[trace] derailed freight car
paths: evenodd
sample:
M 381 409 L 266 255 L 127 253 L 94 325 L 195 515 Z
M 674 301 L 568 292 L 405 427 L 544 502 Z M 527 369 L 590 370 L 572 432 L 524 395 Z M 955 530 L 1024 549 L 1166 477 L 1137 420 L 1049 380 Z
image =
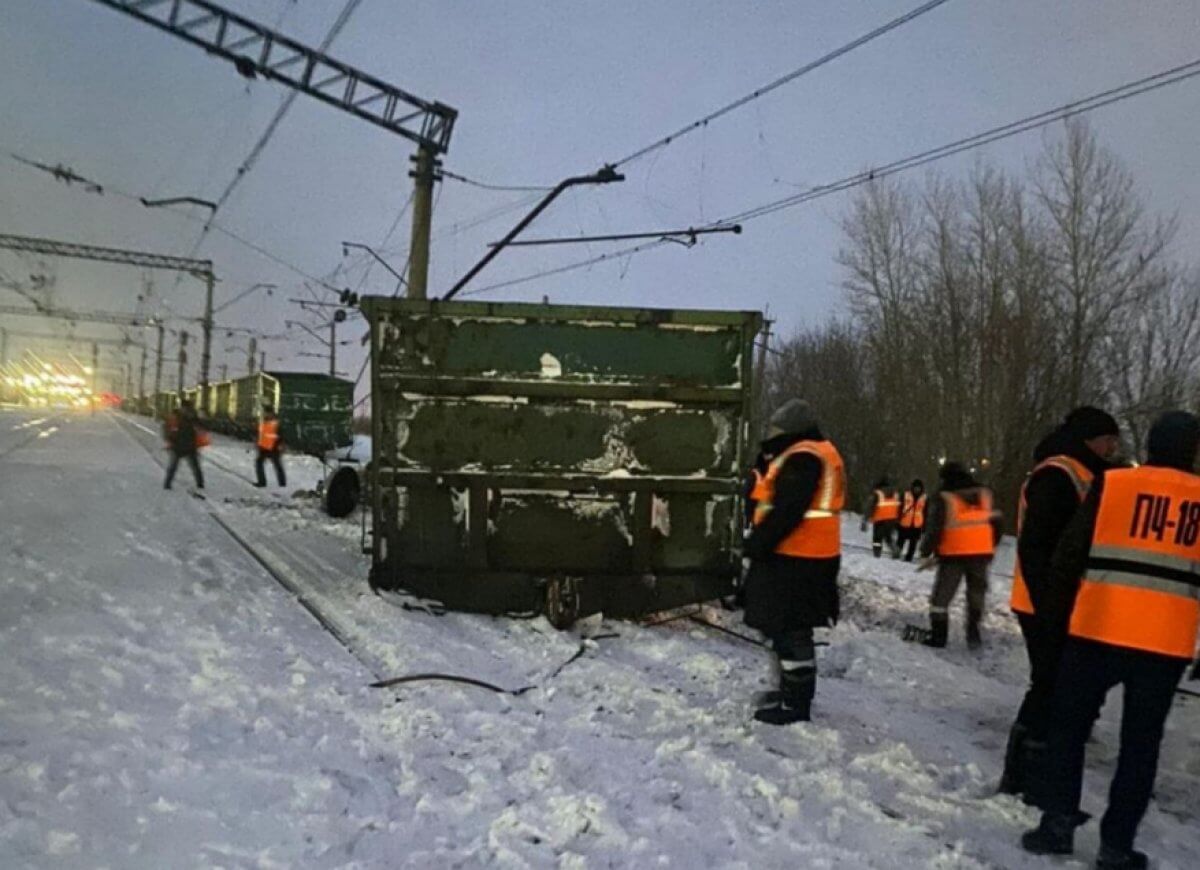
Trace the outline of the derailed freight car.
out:
M 372 516 L 372 585 L 381 588 L 403 588 L 458 609 L 488 612 L 545 612 L 558 625 L 599 610 L 615 616 L 634 616 L 728 594 L 738 570 L 740 479 L 750 457 L 753 343 L 763 321 L 757 312 L 682 311 L 630 308 L 416 301 L 371 297 L 361 303 L 371 328 L 373 458 L 368 477 Z

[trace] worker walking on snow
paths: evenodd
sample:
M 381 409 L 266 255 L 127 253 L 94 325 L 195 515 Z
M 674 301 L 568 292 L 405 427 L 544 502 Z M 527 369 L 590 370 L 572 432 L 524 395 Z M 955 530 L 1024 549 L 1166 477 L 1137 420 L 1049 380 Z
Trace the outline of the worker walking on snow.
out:
M 1093 482 L 1107 470 L 1119 446 L 1119 425 L 1109 413 L 1086 405 L 1071 412 L 1063 423 L 1040 442 L 1033 453 L 1035 464 L 1023 486 L 1018 511 L 1017 559 L 1014 568 L 1011 607 L 1018 619 L 1030 663 L 1030 682 L 1008 740 L 1000 789 L 1002 793 L 1023 795 L 1027 802 L 1036 804 L 1043 774 L 1046 740 L 1059 660 L 1066 640 L 1066 623 L 1052 624 L 1041 616 L 1039 605 L 1048 592 L 1050 560 L 1069 520 L 1087 496 Z M 1072 591 L 1076 578 L 1068 578 Z
M 1035 854 L 1072 854 L 1075 829 L 1089 818 L 1080 809 L 1086 741 L 1111 687 L 1124 686 L 1119 753 L 1106 811 L 1100 823 L 1101 846 L 1095 865 L 1100 870 L 1140 870 L 1148 865 L 1147 855 L 1133 849 L 1136 833 L 1152 794 L 1165 722 L 1177 687 L 1196 648 L 1200 616 L 1200 477 L 1193 471 L 1200 442 L 1200 419 L 1188 412 L 1176 411 L 1162 415 L 1150 429 L 1146 466 L 1110 469 L 1094 481 L 1086 499 L 1067 525 L 1056 548 L 1050 567 L 1050 594 L 1037 603 L 1038 617 L 1066 626 L 1068 635 L 1059 666 L 1049 733 L 1046 785 L 1040 799 L 1044 812 L 1038 827 L 1022 836 L 1022 847 Z
M 760 722 L 782 725 L 810 719 L 816 683 L 816 662 L 813 629 L 836 623 L 839 613 L 837 578 L 840 565 L 840 515 L 845 499 L 844 463 L 835 446 L 821 433 L 815 414 L 806 402 L 793 398 L 772 415 L 762 453 L 772 456 L 753 493 L 755 508 L 752 528 L 744 544 L 750 564 L 745 585 L 745 623 L 768 636 L 779 666 L 779 690 L 769 694 L 754 716 Z
M 263 411 L 263 415 L 258 428 L 257 445 L 258 451 L 255 464 L 256 474 L 255 486 L 261 488 L 267 486 L 264 464 L 268 459 L 273 464 L 278 485 L 282 487 L 286 486 L 286 477 L 282 461 L 282 441 L 280 433 L 280 422 L 275 414 L 273 406 L 265 405 Z
M 909 489 L 905 491 L 901 497 L 900 512 L 898 523 L 897 551 L 905 551 L 903 557 L 905 561 L 911 562 L 924 529 L 927 500 L 923 482 L 919 479 L 914 479 Z
M 207 443 L 207 435 L 200 427 L 193 403 L 185 398 L 178 409 L 169 414 L 164 422 L 164 439 L 170 454 L 164 485 L 164 489 L 170 490 L 181 458 L 186 459 L 190 465 L 197 489 L 204 489 L 204 483 L 198 457 L 200 447 Z
M 901 505 L 900 496 L 888 477 L 884 475 L 878 480 L 863 512 L 863 520 L 860 528 L 864 531 L 868 520 L 872 523 L 872 554 L 877 558 L 881 556 L 885 543 L 894 559 L 900 554 L 895 540 Z
M 944 464 L 939 472 L 940 486 L 937 495 L 931 502 L 926 528 L 919 551 L 924 560 L 936 554 L 937 573 L 930 605 L 930 637 L 925 641 L 928 646 L 944 647 L 948 641 L 949 607 L 964 577 L 967 585 L 967 643 L 973 650 L 982 644 L 981 628 L 986 598 L 989 567 L 1001 534 L 999 515 L 995 510 L 991 491 L 978 483 L 963 465 L 952 461 Z

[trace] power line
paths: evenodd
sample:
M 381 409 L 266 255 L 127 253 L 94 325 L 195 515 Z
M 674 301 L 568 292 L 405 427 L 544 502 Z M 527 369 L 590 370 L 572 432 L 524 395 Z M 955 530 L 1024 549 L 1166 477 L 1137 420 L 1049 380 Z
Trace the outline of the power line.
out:
M 722 218 L 704 226 L 716 226 L 737 222 L 745 222 L 859 186 L 875 180 L 912 169 L 1027 132 L 1180 82 L 1200 75 L 1200 58 L 1172 68 L 1006 124 L 867 170 Z M 663 239 L 650 242 L 476 289 L 460 295 L 474 295 L 572 271 L 624 256 L 629 256 L 667 244 Z
M 539 191 L 539 192 L 552 190 L 553 186 L 513 185 L 502 185 L 480 182 L 442 168 L 440 172 L 443 177 L 458 181 L 477 188 L 494 191 L 522 192 Z
M 617 168 L 659 149 L 725 115 L 856 49 L 944 4 L 949 0 L 930 0 L 922 5 L 902 15 L 809 63 L 778 78 L 773 81 L 660 139 L 632 153 L 611 165 Z

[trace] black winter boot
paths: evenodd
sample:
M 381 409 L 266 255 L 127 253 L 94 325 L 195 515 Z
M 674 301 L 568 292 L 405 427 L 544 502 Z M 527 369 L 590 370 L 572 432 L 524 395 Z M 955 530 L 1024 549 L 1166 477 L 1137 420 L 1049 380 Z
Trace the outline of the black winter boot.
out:
M 949 619 L 947 614 L 930 614 L 931 633 L 930 637 L 923 642 L 927 646 L 937 648 L 943 648 L 947 645 L 949 625 Z
M 778 702 L 758 709 L 753 716 L 756 720 L 767 724 L 780 725 L 811 721 L 811 703 L 815 693 L 815 672 L 811 666 L 789 670 L 782 670 L 780 676 L 781 687 Z
M 1026 788 L 1025 753 L 1024 745 L 1028 737 L 1028 729 L 1018 722 L 1014 724 L 1010 732 L 1005 753 L 1004 768 L 998 788 L 1000 794 L 1019 795 L 1025 792 Z
M 1028 852 L 1041 855 L 1066 855 L 1073 854 L 1073 841 L 1075 829 L 1084 823 L 1089 817 L 1086 813 L 1058 814 L 1045 812 L 1038 827 L 1023 834 L 1021 840 L 1022 848 Z
M 973 650 L 977 650 L 981 648 L 983 644 L 980 626 L 982 619 L 982 613 L 975 611 L 971 611 L 968 615 L 968 620 L 966 636 L 968 648 Z
M 1094 867 L 1098 870 L 1145 870 L 1148 866 L 1148 858 L 1145 853 L 1132 849 L 1124 849 L 1111 846 L 1102 843 L 1096 859 Z

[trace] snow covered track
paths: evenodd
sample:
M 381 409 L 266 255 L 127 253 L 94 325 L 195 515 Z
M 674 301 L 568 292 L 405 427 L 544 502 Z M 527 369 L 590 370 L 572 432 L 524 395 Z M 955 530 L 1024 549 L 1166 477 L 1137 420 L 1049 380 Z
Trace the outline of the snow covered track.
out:
M 1003 605 L 1005 581 L 995 582 L 983 656 L 964 650 L 958 612 L 949 650 L 937 652 L 901 642 L 897 627 L 922 616 L 931 578 L 903 564 L 853 553 L 845 559 L 846 618 L 821 651 L 821 678 L 812 726 L 774 729 L 749 722 L 751 695 L 766 687 L 767 656 L 760 648 L 682 619 L 653 629 L 612 622 L 600 630 L 620 636 L 581 642 L 581 637 L 555 631 L 543 621 L 405 612 L 368 592 L 355 521 L 331 522 L 306 500 L 264 493 L 208 463 L 208 503 L 161 489 L 161 471 L 110 416 L 66 418 L 54 434 L 10 453 L 0 465 L 0 867 L 646 867 L 1083 867 L 1082 862 L 1030 861 L 1015 841 L 1035 815 L 1015 800 L 992 795 L 1006 730 L 1022 687 L 1023 653 Z M 1157 799 L 1144 826 L 1144 843 L 1167 869 L 1200 867 L 1195 795 L 1200 794 L 1200 703 L 1183 701 L 1169 720 Z M 1086 807 L 1098 811 L 1112 769 L 1117 702 L 1099 722 L 1090 755 Z M 536 686 L 516 697 L 440 681 L 367 688 L 377 677 L 456 673 L 509 689 Z M 249 474 L 250 450 L 219 439 L 205 457 Z M 211 510 L 300 592 L 286 590 L 208 517 Z M 365 666 L 296 604 L 301 594 L 337 626 Z M 1095 823 L 1079 839 L 1081 861 L 1095 854 Z M 706 618 L 747 633 L 736 616 L 710 610 Z M 0 451 L 14 438 L 9 413 L 0 413 Z M 308 473 L 299 457 L 291 457 L 297 477 Z

